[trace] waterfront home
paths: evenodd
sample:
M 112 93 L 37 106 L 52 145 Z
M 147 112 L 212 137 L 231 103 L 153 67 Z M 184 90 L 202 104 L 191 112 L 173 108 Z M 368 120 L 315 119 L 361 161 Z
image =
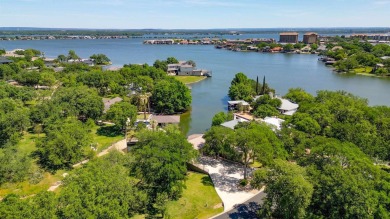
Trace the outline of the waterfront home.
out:
M 88 65 L 89 66 L 94 66 L 94 60 L 92 59 L 69 59 L 68 61 L 67 59 L 67 63 L 83 63 Z
M 9 64 L 13 62 L 13 61 L 5 57 L 0 57 L 0 65 L 5 64 Z
M 281 106 L 277 109 L 284 115 L 292 115 L 298 110 L 299 106 L 299 105 L 288 100 L 283 98 L 277 97 L 282 102 Z
M 234 129 L 237 124 L 244 122 L 248 122 L 252 121 L 263 122 L 269 126 L 273 131 L 281 130 L 283 121 L 285 120 L 275 117 L 266 117 L 263 119 L 257 119 L 255 120 L 251 115 L 245 114 L 239 114 L 235 113 L 234 115 L 233 113 L 233 120 L 222 123 L 221 126 L 232 129 Z
M 155 121 L 158 126 L 165 126 L 169 124 L 179 124 L 180 122 L 180 116 L 178 115 L 153 115 L 150 117 L 150 121 Z
M 168 64 L 167 72 L 169 75 L 188 76 L 205 76 L 210 77 L 212 76 L 212 72 L 208 70 L 202 69 L 196 69 L 193 65 L 189 64 L 185 61 L 179 61 L 179 63 L 175 64 Z
M 243 108 L 249 108 L 250 106 L 251 105 L 247 102 L 243 100 L 237 100 L 233 101 L 228 101 L 228 110 L 239 110 L 239 109 L 240 104 Z
M 265 117 L 262 121 L 264 122 L 271 127 L 274 131 L 279 130 L 281 130 L 282 126 L 282 124 L 285 120 L 275 117 Z
M 165 44 L 170 45 L 174 44 L 174 40 L 172 39 L 160 39 L 158 40 L 146 40 L 142 43 L 147 44 Z

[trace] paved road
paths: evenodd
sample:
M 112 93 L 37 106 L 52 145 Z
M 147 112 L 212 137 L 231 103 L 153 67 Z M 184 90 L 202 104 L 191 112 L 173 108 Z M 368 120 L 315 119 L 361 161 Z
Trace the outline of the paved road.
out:
M 262 202 L 263 199 L 266 195 L 263 191 L 255 196 L 244 203 L 236 206 L 233 209 L 218 216 L 213 218 L 214 219 L 253 219 L 258 218 L 256 214 L 257 210 L 258 210 L 260 205 L 263 201 Z

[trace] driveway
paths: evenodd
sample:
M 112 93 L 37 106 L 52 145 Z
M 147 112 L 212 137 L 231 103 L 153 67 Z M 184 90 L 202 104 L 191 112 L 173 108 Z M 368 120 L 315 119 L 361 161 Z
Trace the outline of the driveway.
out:
M 227 212 L 225 212 L 217 216 L 211 218 L 216 219 L 253 219 L 258 218 L 257 216 L 257 212 L 260 207 L 260 203 L 261 205 L 266 195 L 263 191 L 257 194 L 252 198 L 245 202 L 236 206 L 231 210 Z
M 220 160 L 202 156 L 199 159 L 196 165 L 200 168 L 208 172 L 214 184 L 216 190 L 218 194 L 222 200 L 224 205 L 224 212 L 231 210 L 236 205 L 243 203 L 254 196 L 260 191 L 256 190 L 250 190 L 243 188 L 238 185 L 239 181 L 244 178 L 243 173 L 243 165 Z M 248 172 L 250 173 L 250 169 Z

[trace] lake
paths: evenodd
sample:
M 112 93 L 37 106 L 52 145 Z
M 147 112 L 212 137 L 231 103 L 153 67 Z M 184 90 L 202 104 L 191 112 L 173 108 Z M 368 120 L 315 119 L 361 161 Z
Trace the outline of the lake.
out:
M 197 63 L 197 67 L 212 70 L 214 76 L 191 86 L 193 99 L 191 112 L 182 116 L 182 125 L 188 134 L 201 133 L 210 127 L 213 115 L 221 111 L 226 111 L 228 98 L 227 93 L 232 79 L 236 73 L 241 72 L 254 79 L 258 76 L 261 82 L 264 75 L 268 84 L 275 89 L 277 94 L 283 95 L 291 88 L 300 87 L 313 94 L 318 90 L 344 90 L 358 96 L 369 99 L 369 105 L 390 105 L 390 79 L 353 75 L 339 74 L 335 73 L 318 60 L 318 56 L 309 54 L 278 54 L 247 52 L 235 52 L 216 49 L 212 46 L 198 45 L 142 45 L 143 39 L 131 39 L 83 40 L 53 40 L 31 41 L 0 41 L 0 47 L 9 50 L 20 48 L 33 48 L 44 52 L 46 57 L 56 57 L 60 54 L 67 54 L 69 50 L 75 50 L 80 57 L 86 58 L 93 54 L 100 53 L 106 54 L 112 61 L 114 66 L 121 66 L 125 64 L 147 63 L 152 64 L 157 59 L 165 59 L 171 56 L 175 57 L 179 60 L 193 60 Z M 241 38 L 264 37 L 266 36 L 239 36 Z M 273 34 L 265 37 L 277 38 Z

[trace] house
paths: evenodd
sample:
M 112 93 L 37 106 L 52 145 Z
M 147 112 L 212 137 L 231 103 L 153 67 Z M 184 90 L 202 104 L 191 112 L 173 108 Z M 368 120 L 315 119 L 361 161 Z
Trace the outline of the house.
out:
M 318 39 L 318 34 L 313 32 L 307 32 L 309 33 L 305 33 L 303 39 L 303 43 L 306 44 L 313 44 L 317 43 Z
M 250 104 L 247 102 L 243 100 L 238 100 L 234 101 L 228 101 L 228 110 L 240 110 L 238 109 L 240 105 L 244 107 L 248 107 L 249 109 Z
M 221 124 L 221 126 L 232 129 L 234 130 L 235 126 L 239 124 L 241 122 L 238 120 L 230 120 L 232 121 L 225 122 Z
M 53 58 L 49 58 L 45 57 L 43 60 L 46 67 L 51 67 L 55 66 L 55 59 Z
M 275 117 L 265 117 L 262 121 L 266 123 L 267 125 L 271 126 L 271 129 L 272 127 L 274 131 L 279 130 L 281 130 L 282 124 L 284 121 L 285 120 Z
M 280 38 L 279 42 L 284 43 L 298 43 L 298 38 L 299 34 L 296 32 L 282 32 L 284 33 L 280 33 Z
M 13 62 L 14 61 L 7 59 L 9 58 L 4 57 L 0 57 L 0 65 L 5 64 L 9 64 Z
M 253 117 L 249 116 L 251 115 L 242 114 L 238 114 L 234 113 L 233 116 L 233 120 L 222 123 L 221 126 L 226 127 L 232 129 L 234 129 L 236 125 L 237 125 L 242 122 L 249 122 L 253 120 Z
M 208 70 L 201 69 L 197 69 L 192 65 L 189 64 L 185 61 L 179 61 L 179 63 L 175 64 L 168 64 L 167 72 L 169 75 L 188 76 L 205 76 L 210 77 L 212 76 L 212 72 Z
M 282 103 L 280 107 L 278 109 L 280 112 L 281 113 L 285 115 L 292 115 L 296 112 L 299 107 L 299 105 L 290 101 L 289 100 L 277 97 L 276 98 L 280 99 Z
M 123 101 L 123 99 L 119 97 L 116 97 L 112 99 L 104 98 L 103 99 L 104 107 L 104 111 L 102 112 L 106 113 L 110 108 L 113 104 Z
M 158 126 L 165 126 L 169 124 L 179 124 L 180 122 L 180 116 L 176 115 L 153 115 L 152 117 L 151 115 L 150 121 L 154 121 L 156 122 Z
M 248 117 L 244 114 L 233 114 L 234 118 L 233 120 L 226 122 L 221 124 L 221 126 L 228 128 L 233 129 L 240 123 L 244 122 L 248 122 L 253 121 L 253 117 Z M 256 120 L 257 121 L 263 122 L 267 124 L 273 131 L 280 130 L 284 121 L 285 120 L 280 119 L 276 117 L 265 117 L 264 119 Z

